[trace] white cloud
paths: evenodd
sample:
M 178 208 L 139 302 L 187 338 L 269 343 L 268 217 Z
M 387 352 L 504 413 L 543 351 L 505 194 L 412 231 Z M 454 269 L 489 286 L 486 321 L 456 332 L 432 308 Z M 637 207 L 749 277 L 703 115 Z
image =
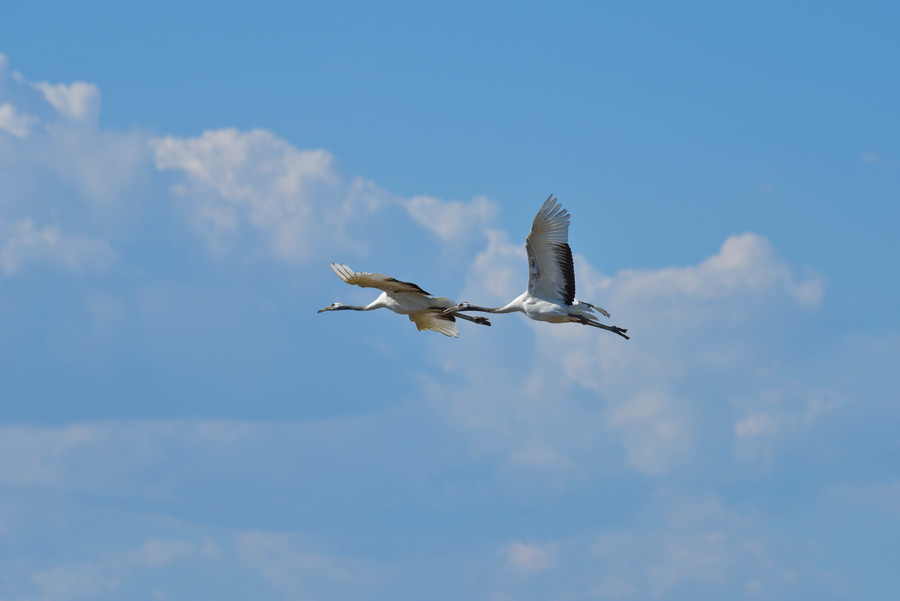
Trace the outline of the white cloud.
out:
M 728 505 L 717 495 L 687 493 L 679 489 L 659 488 L 635 507 L 627 519 L 615 518 L 599 529 L 585 527 L 562 538 L 526 543 L 518 541 L 502 548 L 497 598 L 526 599 L 564 598 L 631 599 L 668 598 L 676 599 L 702 597 L 731 598 L 746 591 L 748 582 L 753 582 L 752 589 L 783 594 L 795 576 L 795 565 L 803 566 L 803 560 L 784 553 L 783 541 L 758 514 Z M 509 578 L 510 572 L 520 578 Z
M 763 530 L 755 519 L 727 506 L 718 497 L 684 495 L 667 489 L 656 492 L 650 505 L 642 510 L 645 525 L 623 532 L 610 532 L 597 535 L 590 549 L 596 560 L 596 578 L 600 585 L 594 590 L 602 598 L 665 598 L 684 586 L 700 584 L 742 590 L 737 585 L 751 577 L 760 584 L 781 582 L 785 570 L 770 558 L 766 542 L 771 539 L 771 534 Z
M 407 209 L 414 220 L 436 234 L 444 241 L 451 241 L 465 238 L 476 232 L 480 233 L 488 223 L 494 219 L 498 212 L 498 207 L 495 203 L 484 197 L 473 198 L 468 204 L 456 201 L 445 201 L 429 196 L 416 196 L 406 202 Z
M 96 567 L 89 564 L 71 564 L 35 573 L 30 577 L 41 591 L 41 601 L 59 601 L 83 598 L 94 598 L 99 595 L 115 591 L 119 585 L 119 580 L 99 572 Z
M 26 107 L 4 104 L 0 109 L 0 128 L 22 139 L 15 146 L 2 144 L 3 140 L 0 135 L 0 173 L 9 189 L 16 189 L 18 193 L 2 200 L 6 206 L 17 205 L 21 213 L 17 217 L 33 216 L 38 211 L 52 207 L 55 214 L 64 208 L 57 183 L 72 186 L 87 200 L 105 202 L 131 200 L 135 188 L 148 182 L 141 179 L 142 172 L 149 169 L 148 136 L 138 130 L 123 132 L 99 129 L 97 122 L 100 106 L 100 91 L 95 85 L 83 82 L 63 83 L 32 82 L 15 72 L 11 85 L 29 93 L 19 95 L 26 99 L 33 95 L 32 89 L 38 89 L 55 111 L 45 116 L 41 127 L 35 127 L 40 121 L 31 115 L 48 113 L 42 103 L 33 102 Z M 21 199 L 24 193 L 30 197 Z
M 785 291 L 798 302 L 805 305 L 815 305 L 820 302 L 824 293 L 824 283 L 820 275 L 810 275 L 805 280 L 795 277 L 790 268 L 775 252 L 766 238 L 753 232 L 727 238 L 718 253 L 696 266 L 667 268 L 654 271 L 625 271 L 616 276 L 615 289 L 616 296 L 625 299 L 652 299 L 686 297 L 701 300 L 732 298 L 737 295 L 765 293 L 781 290 Z
M 826 502 L 842 505 L 848 503 L 854 506 L 854 511 L 864 514 L 870 514 L 874 511 L 880 513 L 889 518 L 900 518 L 900 478 L 890 475 L 885 479 L 861 483 L 857 482 L 830 486 L 826 491 Z
M 735 424 L 735 435 L 739 438 L 752 438 L 764 435 L 776 433 L 778 430 L 778 420 L 775 418 L 765 413 L 761 413 L 749 416 Z
M 0 483 L 7 485 L 29 486 L 34 484 L 59 485 L 63 480 L 63 463 L 75 449 L 92 446 L 98 440 L 98 432 L 96 428 L 79 425 L 72 425 L 60 428 L 51 428 L 26 425 L 0 425 Z
M 188 184 L 176 184 L 173 190 L 193 205 L 193 218 L 213 248 L 223 248 L 227 237 L 237 234 L 245 223 L 263 232 L 273 253 L 282 260 L 306 260 L 317 252 L 317 245 L 351 244 L 342 231 L 348 222 L 363 219 L 383 205 L 385 194 L 371 183 L 358 178 L 345 181 L 335 171 L 331 154 L 323 150 L 300 150 L 270 132 L 257 129 L 245 133 L 231 128 L 206 132 L 195 138 L 162 137 L 152 140 L 156 167 L 161 170 L 173 170 L 186 176 Z
M 114 254 L 108 242 L 81 235 L 72 235 L 64 233 L 56 226 L 49 226 L 38 229 L 30 219 L 11 222 L 0 219 L 0 271 L 9 276 L 18 273 L 25 265 L 45 263 L 59 266 L 74 272 L 81 272 L 87 270 L 102 270 L 114 261 Z
M 84 598 L 97 598 L 117 591 L 133 579 L 135 571 L 148 569 L 160 570 L 179 562 L 191 560 L 197 556 L 195 543 L 188 541 L 164 541 L 155 539 L 148 541 L 140 547 L 109 552 L 87 561 L 70 561 L 51 567 L 32 572 L 27 578 L 40 590 L 39 600 L 46 601 L 59 601 Z M 25 563 L 20 563 L 15 571 L 5 574 L 13 583 Z
M 26 113 L 19 112 L 14 106 L 9 103 L 0 105 L 0 130 L 4 130 L 19 138 L 23 138 L 27 137 L 32 127 L 39 122 L 39 119 Z
M 208 536 L 204 539 L 200 552 L 200 556 L 210 559 L 220 559 L 223 554 L 223 549 L 212 537 Z
M 405 453 L 405 447 L 385 448 L 380 452 L 373 452 L 372 447 L 398 429 L 405 429 L 424 416 L 411 417 L 407 411 L 380 415 L 311 421 L 151 420 L 104 420 L 53 426 L 21 424 L 0 424 L 0 486 L 84 492 L 103 496 L 151 499 L 168 499 L 183 489 L 194 489 L 198 472 L 234 491 L 243 491 L 249 483 L 268 478 L 269 487 L 291 486 L 291 482 L 283 482 L 285 473 L 321 480 L 322 486 L 334 484 L 346 488 L 346 481 L 333 482 L 319 473 L 320 464 L 308 462 L 308 457 L 326 449 L 334 472 L 368 466 L 363 471 L 374 474 L 397 469 L 398 453 Z M 364 490 L 370 486 L 380 490 L 384 482 L 360 478 L 354 484 Z M 423 469 L 429 453 L 422 453 L 416 463 L 407 461 L 408 469 Z M 146 478 L 151 471 L 157 478 Z
M 123 324 L 127 316 L 126 302 L 118 296 L 104 290 L 96 290 L 87 294 L 86 303 L 87 312 L 91 317 L 97 333 L 103 335 L 107 335 L 112 333 Z
M 436 233 L 441 240 L 462 240 L 483 229 L 496 213 L 496 204 L 480 196 L 465 204 L 423 196 L 406 201 L 381 189 L 368 179 L 339 174 L 333 156 L 324 149 L 300 149 L 267 130 L 241 131 L 231 128 L 207 131 L 196 137 L 161 136 L 155 138 L 140 130 L 118 131 L 98 128 L 101 94 L 96 85 L 78 81 L 70 83 L 32 82 L 16 72 L 9 83 L 29 93 L 19 95 L 29 99 L 37 89 L 54 111 L 48 111 L 42 102 L 31 100 L 33 106 L 0 105 L 0 127 L 6 135 L 0 136 L 0 177 L 9 193 L 0 197 L 4 217 L 25 222 L 42 222 L 52 217 L 63 230 L 103 226 L 105 235 L 93 237 L 117 240 L 123 223 L 141 219 L 144 199 L 151 194 L 156 179 L 167 178 L 178 205 L 156 203 L 154 213 L 174 208 L 176 220 L 185 218 L 214 252 L 238 250 L 254 254 L 257 237 L 275 258 L 293 263 L 330 258 L 335 249 L 364 255 L 390 219 L 402 208 L 411 221 Z M 60 185 L 92 203 L 87 213 L 60 192 Z
M 813 432 L 837 410 L 848 405 L 850 401 L 837 391 L 825 389 L 817 390 L 786 384 L 780 387 L 765 387 L 747 394 L 733 395 L 732 402 L 738 415 L 733 425 L 734 439 L 734 455 L 741 461 L 759 468 L 768 468 L 779 450 L 796 439 Z
M 775 323 L 797 306 L 812 309 L 823 297 L 823 281 L 818 275 L 798 276 L 761 235 L 747 234 L 726 239 L 719 252 L 697 265 L 641 271 L 624 271 L 609 277 L 596 272 L 582 256 L 575 256 L 579 298 L 605 307 L 614 314 L 610 322 L 630 329 L 631 341 L 577 325 L 535 323 L 520 315 L 495 315 L 494 327 L 524 328 L 535 344 L 507 343 L 493 336 L 475 356 L 443 358 L 449 377 L 446 385 L 432 384 L 430 391 L 437 407 L 469 433 L 479 452 L 501 453 L 517 465 L 560 469 L 576 474 L 589 473 L 603 463 L 623 462 L 628 468 L 655 477 L 696 466 L 697 461 L 724 461 L 735 450 L 730 440 L 708 434 L 723 428 L 746 440 L 760 423 L 735 423 L 762 412 L 731 389 L 739 381 L 750 395 L 768 382 L 760 378 L 758 356 L 781 335 L 777 331 L 761 336 L 756 321 L 763 311 Z M 506 232 L 487 230 L 487 247 L 475 259 L 460 299 L 486 305 L 503 304 L 522 292 L 528 275 L 523 245 L 511 243 Z M 788 411 L 792 420 L 823 407 L 814 404 L 798 413 L 794 402 L 770 414 L 770 426 Z M 701 406 L 727 407 L 724 412 L 707 415 Z M 716 451 L 697 445 L 697 441 L 716 441 Z M 730 411 L 747 413 L 732 421 Z M 619 456 L 611 444 L 621 448 Z
M 93 84 L 82 82 L 74 82 L 68 85 L 63 83 L 55 84 L 44 82 L 36 82 L 31 85 L 41 92 L 46 100 L 62 117 L 78 122 L 95 122 L 99 114 L 100 108 L 100 92 L 98 87 Z
M 627 461 L 630 467 L 646 474 L 656 475 L 664 473 L 671 467 L 682 462 L 690 447 L 690 430 L 686 418 L 677 407 L 676 402 L 663 392 L 650 390 L 640 390 L 635 395 L 610 409 L 607 416 L 608 423 L 613 430 L 621 433 Z
M 107 494 L 143 492 L 148 497 L 160 493 L 152 484 L 135 477 L 141 470 L 173 460 L 167 449 L 189 447 L 192 441 L 199 441 L 205 448 L 224 449 L 231 445 L 256 439 L 258 428 L 248 423 L 194 421 L 190 422 L 142 420 L 138 421 L 107 421 L 76 423 L 58 427 L 30 425 L 0 425 L 0 484 L 19 486 L 45 486 L 82 491 L 96 487 Z M 185 461 L 188 456 L 182 456 L 179 461 Z
M 490 229 L 486 229 L 487 247 L 477 255 L 469 274 L 463 295 L 467 301 L 477 304 L 499 303 L 505 304 L 523 292 L 527 284 L 527 258 L 524 244 L 511 243 L 509 236 L 505 231 Z
M 290 598 L 304 598 L 312 596 L 314 590 L 325 585 L 347 587 L 370 586 L 379 580 L 378 571 L 373 563 L 363 560 L 338 556 L 315 550 L 312 544 L 299 535 L 255 530 L 239 532 L 235 537 L 235 545 L 240 563 L 244 566 L 257 570 L 266 582 Z
M 38 140 L 33 153 L 34 157 L 48 166 L 63 182 L 70 182 L 89 200 L 107 203 L 119 202 L 133 208 L 137 204 L 129 194 L 146 182 L 141 179 L 149 166 L 147 159 L 149 152 L 146 133 L 138 131 L 122 132 L 99 130 L 92 128 L 69 127 L 63 124 L 54 124 L 48 128 L 47 133 Z
M 618 577 L 624 577 L 629 583 L 629 589 L 658 598 L 665 595 L 681 584 L 692 581 L 703 583 L 724 583 L 728 569 L 735 562 L 734 542 L 726 532 L 712 529 L 707 531 L 682 533 L 666 530 L 651 531 L 639 534 L 601 535 L 594 547 L 594 552 L 605 564 L 619 567 L 613 570 Z
M 193 554 L 195 547 L 194 543 L 187 541 L 173 541 L 149 540 L 140 549 L 123 553 L 118 559 L 126 563 L 137 566 L 153 568 L 162 567 L 184 559 Z
M 503 551 L 509 566 L 519 572 L 529 575 L 544 571 L 555 566 L 557 550 L 554 544 L 526 543 L 517 541 L 504 547 Z

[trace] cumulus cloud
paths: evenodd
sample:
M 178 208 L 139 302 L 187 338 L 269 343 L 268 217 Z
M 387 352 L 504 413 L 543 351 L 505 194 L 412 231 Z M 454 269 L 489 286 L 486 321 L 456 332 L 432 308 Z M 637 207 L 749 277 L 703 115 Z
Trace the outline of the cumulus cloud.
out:
M 464 240 L 484 231 L 497 212 L 496 204 L 484 197 L 477 197 L 466 203 L 422 196 L 404 200 L 381 189 L 372 182 L 360 177 L 347 177 L 337 170 L 333 155 L 322 149 L 302 150 L 266 130 L 241 131 L 231 128 L 209 131 L 192 138 L 165 136 L 151 141 L 156 169 L 173 172 L 185 178 L 175 182 L 171 189 L 190 206 L 190 216 L 214 251 L 226 249 L 245 227 L 260 232 L 275 256 L 282 260 L 295 262 L 309 260 L 322 247 L 343 247 L 359 252 L 366 244 L 346 233 L 353 225 L 365 224 L 371 216 L 394 207 L 403 207 L 414 222 L 431 231 L 444 242 Z
M 0 130 L 4 130 L 13 135 L 19 138 L 23 138 L 27 137 L 32 127 L 39 122 L 38 118 L 28 114 L 18 111 L 11 103 L 5 103 L 0 106 Z
M 486 229 L 487 247 L 477 255 L 469 273 L 463 295 L 471 302 L 478 304 L 499 303 L 504 304 L 524 291 L 527 284 L 527 258 L 524 244 L 512 243 L 507 232 L 500 230 Z
M 900 478 L 890 475 L 878 481 L 861 483 L 857 482 L 830 486 L 826 491 L 826 498 L 829 503 L 840 504 L 849 503 L 855 506 L 855 511 L 862 513 L 880 512 L 887 518 L 900 518 Z
M 324 257 L 327 250 L 340 249 L 365 255 L 380 226 L 379 215 L 387 222 L 392 211 L 402 210 L 412 222 L 434 233 L 441 242 L 465 240 L 482 231 L 498 211 L 494 203 L 480 196 L 465 203 L 421 196 L 406 200 L 381 189 L 369 179 L 339 173 L 333 156 L 325 149 L 301 149 L 267 130 L 217 129 L 186 137 L 167 135 L 153 137 L 141 130 L 122 131 L 100 128 L 101 93 L 97 85 L 79 81 L 67 83 L 33 82 L 16 72 L 8 83 L 19 92 L 0 102 L 0 176 L 5 187 L 15 192 L 0 196 L 5 218 L 25 223 L 56 218 L 63 232 L 73 227 L 66 219 L 105 225 L 108 232 L 90 237 L 115 239 L 115 220 L 140 219 L 139 199 L 150 195 L 158 180 L 167 181 L 177 204 L 160 203 L 154 211 L 174 210 L 165 217 L 178 221 L 186 219 L 210 249 L 218 253 L 238 249 L 255 253 L 258 240 L 278 260 L 296 263 Z M 60 187 L 76 191 L 79 201 L 88 201 L 91 219 L 85 219 L 83 209 L 60 194 Z M 7 261 L 6 271 L 20 268 Z M 33 198 L 28 200 L 18 191 L 27 191 Z
M 152 485 L 130 476 L 167 459 L 166 448 L 187 447 L 192 440 L 211 448 L 225 449 L 236 443 L 256 439 L 259 429 L 251 424 L 225 421 L 203 421 L 189 422 L 145 420 L 133 422 L 102 421 L 70 424 L 57 427 L 49 426 L 0 424 L 0 484 L 19 486 L 43 486 L 83 491 L 95 486 L 109 494 L 125 491 L 152 490 Z
M 524 574 L 534 574 L 549 569 L 555 565 L 557 550 L 554 544 L 526 543 L 517 541 L 503 548 L 509 566 L 515 570 Z
M 159 570 L 180 562 L 196 559 L 196 545 L 193 541 L 151 539 L 138 548 L 122 549 L 104 553 L 83 561 L 67 561 L 61 564 L 31 572 L 26 578 L 39 592 L 39 599 L 50 601 L 85 598 L 93 598 L 117 591 L 134 578 L 134 572 L 141 570 Z M 15 570 L 5 574 L 8 583 L 23 579 L 19 571 L 24 564 L 20 563 Z M 23 581 L 17 588 L 21 589 L 25 587 Z
M 41 592 L 41 599 L 51 601 L 84 598 L 90 598 L 115 591 L 119 585 L 119 580 L 115 578 L 100 572 L 96 567 L 89 564 L 72 564 L 45 571 L 37 572 L 31 575 L 31 579 Z
M 612 323 L 628 328 L 633 337 L 629 342 L 582 326 L 535 323 L 520 315 L 496 316 L 495 320 L 511 320 L 532 333 L 534 345 L 507 347 L 494 339 L 484 347 L 484 357 L 447 358 L 445 365 L 454 380 L 430 388 L 437 406 L 472 435 L 473 443 L 523 466 L 563 468 L 579 475 L 597 469 L 596 463 L 622 461 L 630 469 L 655 477 L 685 468 L 704 456 L 723 457 L 734 450 L 729 440 L 700 434 L 719 427 L 731 431 L 734 439 L 747 438 L 797 409 L 781 407 L 763 423 L 750 416 L 761 413 L 730 388 L 740 381 L 749 393 L 765 384 L 750 362 L 778 333 L 760 338 L 755 320 L 762 311 L 775 320 L 798 307 L 813 310 L 825 293 L 822 278 L 815 274 L 800 275 L 776 253 L 767 239 L 755 233 L 727 238 L 717 253 L 696 265 L 639 271 L 629 270 L 612 275 L 599 274 L 582 256 L 576 256 L 578 297 L 608 308 L 613 314 Z M 503 304 L 523 291 L 527 274 L 524 248 L 502 231 L 488 230 L 487 246 L 474 260 L 462 298 L 481 304 Z M 710 403 L 730 409 L 711 417 L 699 408 Z M 715 453 L 697 447 L 697 440 L 712 440 L 721 447 Z M 747 413 L 734 425 L 730 413 Z M 516 364 L 498 360 L 516 356 Z
M 39 82 L 31 84 L 42 93 L 46 101 L 64 118 L 77 122 L 95 122 L 100 112 L 100 92 L 98 87 L 93 84 L 82 82 L 75 82 L 71 84 Z
M 631 397 L 611 407 L 607 414 L 607 422 L 612 429 L 621 433 L 627 463 L 634 469 L 647 474 L 657 475 L 666 472 L 670 466 L 678 464 L 690 447 L 690 431 L 688 421 L 684 415 L 678 408 L 676 402 L 664 392 L 651 390 L 640 390 Z
M 498 207 L 495 203 L 484 197 L 476 197 L 468 203 L 464 203 L 457 201 L 445 201 L 429 196 L 416 196 L 406 202 L 407 209 L 414 220 L 433 232 L 445 241 L 459 240 L 483 231 L 484 227 L 494 219 L 498 212 Z
M 57 225 L 39 228 L 29 219 L 11 222 L 0 219 L 0 271 L 9 276 L 16 274 L 27 264 L 50 264 L 76 272 L 88 270 L 101 270 L 114 261 L 114 254 L 108 242 L 83 235 L 64 234 Z
M 534 599 L 557 598 L 627 599 L 716 597 L 730 598 L 752 589 L 772 594 L 787 592 L 803 562 L 786 554 L 782 541 L 758 515 L 727 504 L 717 495 L 687 493 L 679 489 L 658 488 L 638 505 L 625 525 L 617 519 L 602 529 L 585 528 L 560 538 L 524 543 L 518 541 L 502 548 L 503 571 L 499 586 L 504 592 L 496 598 Z M 508 578 L 510 571 L 520 578 Z
M 821 277 L 814 274 L 804 278 L 797 277 L 786 262 L 775 253 L 769 241 L 762 236 L 752 232 L 727 238 L 717 253 L 696 266 L 674 267 L 651 271 L 628 270 L 617 275 L 616 295 L 624 300 L 655 298 L 688 297 L 699 300 L 719 299 L 748 294 L 762 294 L 771 292 L 784 291 L 800 304 L 815 305 L 820 302 L 824 293 L 824 283 Z
M 688 495 L 675 491 L 662 489 L 656 492 L 647 506 L 640 511 L 645 517 L 645 525 L 626 532 L 608 532 L 598 535 L 591 544 L 591 552 L 596 560 L 598 586 L 594 590 L 600 598 L 657 598 L 669 596 L 675 591 L 693 584 L 713 585 L 725 590 L 741 591 L 749 580 L 755 581 L 754 588 L 779 588 L 793 574 L 788 566 L 778 564 L 771 555 L 772 534 L 761 528 L 757 519 L 725 504 L 719 497 L 708 495 Z
M 264 234 L 273 253 L 283 260 L 296 261 L 305 260 L 315 253 L 317 244 L 331 244 L 342 235 L 343 227 L 351 220 L 363 219 L 383 205 L 385 195 L 370 182 L 359 178 L 347 180 L 340 177 L 334 168 L 332 155 L 324 150 L 300 150 L 266 130 L 239 131 L 232 128 L 206 132 L 195 138 L 162 137 L 152 140 L 156 168 L 163 170 L 172 170 L 183 175 L 188 181 L 174 185 L 173 191 L 193 205 L 193 218 L 213 246 L 221 247 L 225 238 L 236 233 L 246 224 Z
M 148 166 L 148 136 L 138 130 L 123 132 L 99 128 L 100 92 L 96 85 L 83 82 L 65 83 L 32 82 L 17 72 L 9 83 L 15 93 L 11 95 L 27 106 L 6 102 L 0 104 L 0 129 L 20 139 L 16 145 L 2 145 L 4 136 L 0 136 L 0 172 L 7 186 L 28 192 L 31 203 L 20 202 L 19 211 L 39 211 L 51 205 L 58 212 L 63 201 L 53 183 L 73 186 L 85 200 L 106 202 L 129 200 L 123 198 L 123 194 L 141 184 L 140 175 Z M 49 111 L 44 103 L 31 97 L 37 89 L 53 110 Z M 21 192 L 3 200 L 6 205 L 14 205 Z M 25 213 L 16 217 L 34 217 L 34 213 Z
M 774 433 L 778 431 L 778 423 L 777 419 L 765 413 L 760 413 L 746 417 L 735 424 L 735 435 L 739 438 L 751 438 Z
M 125 564 L 143 567 L 156 568 L 162 567 L 184 559 L 188 557 L 195 552 L 195 546 L 193 542 L 180 540 L 168 541 L 154 539 L 148 541 L 138 549 L 122 552 L 114 556 L 115 562 L 120 562 Z
M 259 571 L 265 581 L 290 598 L 310 597 L 315 589 L 327 585 L 339 585 L 343 587 L 358 587 L 372 584 L 378 580 L 378 570 L 372 562 L 354 558 L 343 557 L 316 550 L 312 544 L 299 535 L 255 530 L 240 532 L 235 536 L 235 545 L 241 565 Z
M 77 190 L 88 200 L 112 204 L 122 203 L 133 208 L 137 204 L 129 193 L 139 188 L 145 183 L 142 178 L 149 166 L 146 161 L 149 154 L 146 134 L 139 131 L 124 132 L 77 128 L 54 125 L 36 143 L 33 156 L 53 170 L 61 181 L 74 184 Z
M 733 426 L 735 456 L 743 462 L 767 469 L 780 449 L 794 440 L 814 431 L 835 412 L 850 402 L 844 394 L 834 390 L 799 389 L 795 386 L 785 386 L 781 388 L 765 388 L 746 394 L 735 395 L 733 401 L 738 411 Z

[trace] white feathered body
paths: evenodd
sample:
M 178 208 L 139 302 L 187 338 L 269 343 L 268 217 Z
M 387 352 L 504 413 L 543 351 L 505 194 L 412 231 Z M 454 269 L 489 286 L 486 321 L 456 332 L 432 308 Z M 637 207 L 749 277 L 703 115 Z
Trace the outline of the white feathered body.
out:
M 457 304 L 447 297 L 425 297 L 420 294 L 401 292 L 383 292 L 372 302 L 367 306 L 373 309 L 380 308 L 386 308 L 399 314 L 408 315 L 422 311 L 427 311 L 436 308 L 444 309 L 453 307 Z
M 525 313 L 530 319 L 553 323 L 563 323 L 574 322 L 610 330 L 626 338 L 625 329 L 599 323 L 595 311 L 607 317 L 611 316 L 606 310 L 575 298 L 575 283 L 574 264 L 571 249 L 568 243 L 569 214 L 559 203 L 554 196 L 550 194 L 534 218 L 531 230 L 526 238 L 526 251 L 528 259 L 529 275 L 527 291 L 503 307 L 489 308 L 463 303 L 458 308 L 462 311 L 482 311 L 492 313 L 509 313 L 517 311 Z
M 505 312 L 520 311 L 526 314 L 530 319 L 552 323 L 565 323 L 578 321 L 573 315 L 583 316 L 589 319 L 595 319 L 594 309 L 598 310 L 605 314 L 604 310 L 597 308 L 590 304 L 581 302 L 576 299 L 571 305 L 564 304 L 561 300 L 553 301 L 540 298 L 529 292 L 525 292 L 497 312 Z
M 458 337 L 458 330 L 454 322 L 455 316 L 442 314 L 444 310 L 455 307 L 456 303 L 448 297 L 433 297 L 414 283 L 400 281 L 380 273 L 355 272 L 346 265 L 332 263 L 331 268 L 344 282 L 365 288 L 376 288 L 382 291 L 376 299 L 364 307 L 354 307 L 342 306 L 338 303 L 322 311 L 338 308 L 351 308 L 366 311 L 384 308 L 409 317 L 419 331 L 430 330 L 452 337 Z M 486 320 L 475 320 L 479 323 L 490 325 Z

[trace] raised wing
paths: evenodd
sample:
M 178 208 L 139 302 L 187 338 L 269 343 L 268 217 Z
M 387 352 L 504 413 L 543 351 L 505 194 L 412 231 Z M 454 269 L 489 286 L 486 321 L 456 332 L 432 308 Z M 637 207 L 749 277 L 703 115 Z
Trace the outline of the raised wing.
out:
M 330 263 L 330 267 L 344 282 L 362 287 L 371 287 L 379 289 L 385 292 L 404 292 L 421 294 L 427 296 L 431 295 L 413 283 L 403 282 L 391 277 L 379 273 L 355 272 L 345 264 Z
M 571 250 L 568 244 L 568 231 L 570 216 L 551 193 L 538 212 L 533 222 L 532 228 L 526 239 L 526 248 L 529 264 L 529 273 L 528 292 L 537 297 L 549 300 L 561 299 L 570 306 L 575 299 L 575 286 L 574 267 Z
M 427 311 L 419 311 L 409 314 L 409 319 L 416 324 L 419 331 L 426 330 L 430 330 L 435 331 L 450 337 L 458 337 L 458 330 L 455 324 L 455 319 L 451 316 L 442 317 L 439 311 L 425 310 Z

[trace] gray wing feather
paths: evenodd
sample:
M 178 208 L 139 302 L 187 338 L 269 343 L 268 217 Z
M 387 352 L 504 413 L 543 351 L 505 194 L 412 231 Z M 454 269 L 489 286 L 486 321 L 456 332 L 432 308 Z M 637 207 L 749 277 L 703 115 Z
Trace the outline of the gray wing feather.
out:
M 534 218 L 532 228 L 526 239 L 526 248 L 529 264 L 529 275 L 528 290 L 532 295 L 549 300 L 560 299 L 571 306 L 575 297 L 575 287 L 574 266 L 571 250 L 568 244 L 568 231 L 570 215 L 551 193 Z
M 355 272 L 345 264 L 330 263 L 330 268 L 346 283 L 363 287 L 370 287 L 379 289 L 385 292 L 390 292 L 394 293 L 401 292 L 415 293 L 428 296 L 431 295 L 414 283 L 404 282 L 380 273 Z

